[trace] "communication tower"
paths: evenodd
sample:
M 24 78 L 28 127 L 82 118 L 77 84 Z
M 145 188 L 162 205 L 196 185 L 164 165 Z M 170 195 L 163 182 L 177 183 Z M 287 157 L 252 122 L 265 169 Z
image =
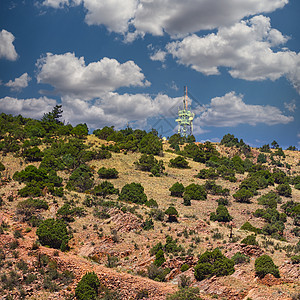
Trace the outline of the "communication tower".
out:
M 176 120 L 176 121 L 178 124 L 178 132 L 181 136 L 186 137 L 189 135 L 192 135 L 193 129 L 193 125 L 194 113 L 189 110 L 188 109 L 188 103 L 187 88 L 185 85 L 184 89 L 183 108 L 183 109 L 178 108 L 178 117 Z

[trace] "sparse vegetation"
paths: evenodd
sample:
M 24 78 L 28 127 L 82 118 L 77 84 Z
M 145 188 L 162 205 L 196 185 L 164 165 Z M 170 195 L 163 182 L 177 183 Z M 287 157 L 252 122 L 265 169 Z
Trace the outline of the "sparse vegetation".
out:
M 272 144 L 273 149 L 267 144 L 256 150 L 229 134 L 224 136 L 221 143 L 195 143 L 195 137 L 182 138 L 178 133 L 169 138 L 169 143 L 161 139 L 155 129 L 148 132 L 128 127 L 120 130 L 108 126 L 94 130 L 94 135 L 89 135 L 87 124 L 65 125 L 59 121 L 61 108 L 57 107 L 40 120 L 0 114 L 0 174 L 1 184 L 0 205 L 3 212 L 0 228 L 0 293 L 6 299 L 26 299 L 37 291 L 40 297 L 50 294 L 63 299 L 122 299 L 125 285 L 127 295 L 133 299 L 153 298 L 166 292 L 164 283 L 157 285 L 155 281 L 163 282 L 178 279 L 179 290 L 166 299 L 201 299 L 198 289 L 190 287 L 192 283 L 189 274 L 195 270 L 197 280 L 228 275 L 234 273 L 234 265 L 250 263 L 235 267 L 263 277 L 267 274 L 280 275 L 274 262 L 285 272 L 289 273 L 290 285 L 275 285 L 281 297 L 297 297 L 298 282 L 293 274 L 299 265 L 300 205 L 297 198 L 300 190 L 299 155 L 296 148 L 290 147 L 289 151 L 283 151 L 275 140 Z M 78 283 L 74 295 L 73 286 L 69 286 L 73 279 L 86 270 L 81 264 L 84 259 L 99 276 L 88 272 Z M 242 280 L 236 275 L 234 280 L 215 278 L 214 282 L 235 289 Z M 109 282 L 119 281 L 116 287 L 122 291 L 109 290 L 101 273 L 101 286 L 99 270 L 109 273 Z M 254 251 L 260 252 L 261 247 L 269 257 L 257 259 L 254 267 L 247 255 Z M 151 278 L 144 287 L 136 274 Z M 243 285 L 252 285 L 250 276 L 245 276 Z M 207 297 L 219 299 L 223 296 L 216 293 Z M 268 294 L 271 289 L 266 285 L 260 288 Z M 106 266 L 115 270 L 101 269 L 98 265 Z M 192 263 L 197 255 L 199 260 L 196 266 Z M 83 256 L 78 261 L 77 253 Z

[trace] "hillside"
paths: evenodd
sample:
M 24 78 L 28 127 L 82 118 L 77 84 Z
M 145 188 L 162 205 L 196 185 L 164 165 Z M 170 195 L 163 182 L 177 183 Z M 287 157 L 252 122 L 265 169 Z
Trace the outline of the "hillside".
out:
M 105 139 L 99 131 L 88 135 L 83 125 L 68 130 L 59 124 L 59 134 L 54 134 L 57 128 L 38 134 L 25 135 L 30 128 L 27 120 L 20 121 L 19 128 L 25 128 L 23 136 L 15 137 L 16 128 L 6 130 L 16 119 L 11 119 L 2 127 L 0 149 L 2 167 L 0 194 L 1 198 L 0 217 L 0 293 L 1 299 L 76 299 L 74 295 L 76 286 L 86 272 L 95 272 L 100 280 L 101 286 L 97 299 L 166 299 L 167 295 L 177 293 L 179 284 L 199 288 L 197 295 L 203 299 L 299 299 L 300 278 L 299 255 L 300 216 L 299 207 L 300 156 L 299 151 L 282 150 L 279 146 L 264 152 L 241 143 L 226 147 L 226 141 L 213 144 L 185 143 L 179 140 L 173 148 L 171 141 L 162 141 L 152 133 L 133 132 L 123 136 L 136 135 L 119 141 L 118 132 L 113 132 L 114 137 Z M 239 252 L 240 263 L 234 264 L 234 271 L 227 275 L 207 274 L 203 280 L 195 279 L 194 269 L 201 255 L 217 248 L 229 259 Z M 54 247 L 37 235 L 43 221 L 51 218 L 60 220 L 67 225 L 68 237 L 60 247 Z M 255 260 L 265 254 L 271 257 L 279 271 L 279 278 L 270 274 L 258 276 L 255 269 Z M 147 198 L 147 203 L 141 194 L 135 199 L 138 187 L 121 198 L 124 186 L 131 183 L 140 183 Z M 172 196 L 169 189 L 177 182 L 185 187 L 183 197 Z M 98 171 L 104 166 L 105 170 L 115 168 L 118 174 L 113 178 L 100 178 Z M 194 193 L 188 194 L 186 187 L 192 184 L 199 185 L 202 200 L 194 200 Z M 183 156 L 189 168 L 170 167 L 170 161 Z M 157 264 L 155 246 L 162 250 L 165 261 Z M 239 198 L 236 194 L 244 187 L 250 195 Z M 193 291 L 193 296 L 178 296 L 168 299 L 197 299 Z M 165 211 L 173 206 L 179 214 L 171 213 L 169 220 Z M 255 242 L 241 242 L 250 234 L 255 235 Z M 145 165 L 153 163 L 156 170 L 144 171 Z M 247 221 L 254 227 L 248 230 L 240 229 Z M 146 154 L 147 164 L 136 164 Z M 218 218 L 217 209 L 222 206 L 222 220 Z M 40 132 L 45 128 L 45 123 L 40 126 Z M 143 144 L 145 136 L 149 139 Z M 151 159 L 151 150 L 155 154 Z

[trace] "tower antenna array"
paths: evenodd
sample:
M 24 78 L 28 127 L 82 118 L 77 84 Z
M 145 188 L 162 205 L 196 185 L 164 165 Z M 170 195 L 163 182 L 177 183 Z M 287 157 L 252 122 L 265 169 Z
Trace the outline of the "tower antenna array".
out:
M 187 88 L 185 85 L 184 89 L 183 108 L 183 109 L 178 108 L 178 119 L 177 117 L 176 121 L 178 124 L 178 133 L 182 136 L 186 138 L 188 135 L 192 135 L 193 129 L 193 125 L 194 113 L 189 110 L 188 109 L 188 95 Z

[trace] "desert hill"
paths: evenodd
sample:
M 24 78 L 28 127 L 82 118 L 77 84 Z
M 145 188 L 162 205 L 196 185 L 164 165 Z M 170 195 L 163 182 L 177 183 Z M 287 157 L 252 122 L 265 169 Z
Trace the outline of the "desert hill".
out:
M 277 145 L 272 149 L 255 149 L 236 141 L 235 137 L 226 136 L 233 145 L 228 146 L 228 142 L 202 144 L 180 140 L 178 135 L 164 142 L 154 134 L 140 131 L 124 132 L 112 131 L 107 128 L 88 135 L 83 124 L 70 128 L 60 124 L 50 114 L 43 123 L 23 119 L 12 130 L 7 124 L 15 124 L 15 120 L 3 116 L 6 125 L 2 127 L 0 146 L 1 178 L 0 195 L 1 199 L 0 216 L 0 299 L 81 299 L 78 286 L 83 276 L 89 272 L 95 272 L 100 283 L 96 296 L 87 293 L 86 299 L 180 299 L 258 299 L 300 299 L 299 239 L 300 231 L 299 199 L 300 151 L 283 150 Z M 215 249 L 219 249 L 222 254 L 222 271 L 205 271 L 199 263 L 205 253 L 217 253 Z M 256 260 L 264 255 L 269 256 L 276 266 L 260 274 L 256 266 Z M 59 220 L 50 239 L 51 228 L 44 227 L 48 219 Z M 169 190 L 175 183 L 184 188 L 179 196 Z M 24 133 L 16 136 L 17 127 Z M 248 221 L 253 227 L 243 226 Z M 114 136 L 109 138 L 105 129 Z M 208 264 L 213 264 L 214 257 Z

